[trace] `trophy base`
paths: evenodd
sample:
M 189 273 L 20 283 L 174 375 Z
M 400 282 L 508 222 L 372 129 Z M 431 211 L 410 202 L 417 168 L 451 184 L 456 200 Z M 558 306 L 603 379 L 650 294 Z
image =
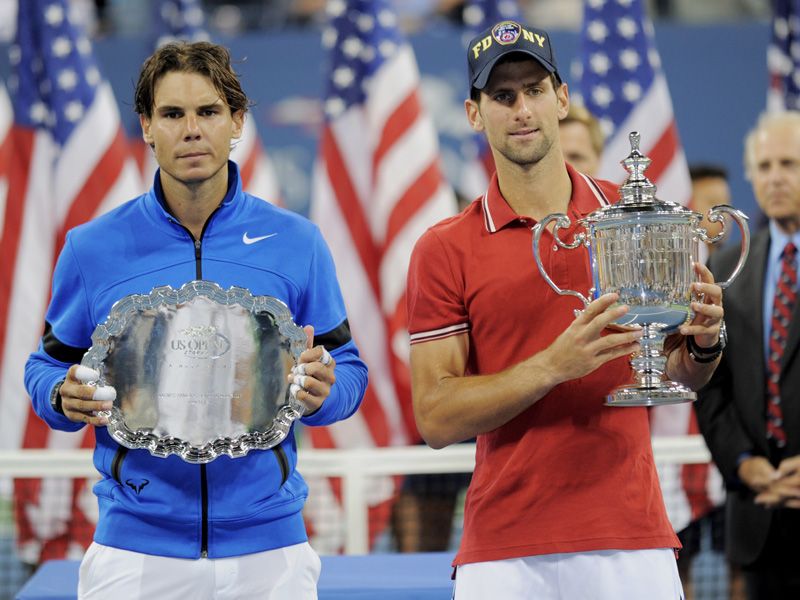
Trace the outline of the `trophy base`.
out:
M 697 397 L 696 393 L 683 385 L 668 381 L 656 386 L 636 385 L 619 387 L 607 396 L 605 405 L 619 407 L 652 406 L 675 404 L 695 401 Z

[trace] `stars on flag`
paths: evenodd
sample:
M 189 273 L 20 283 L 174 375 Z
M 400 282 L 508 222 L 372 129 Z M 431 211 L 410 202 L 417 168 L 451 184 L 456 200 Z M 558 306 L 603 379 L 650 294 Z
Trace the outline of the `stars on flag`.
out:
M 326 116 L 330 119 L 336 118 L 353 105 L 363 103 L 367 95 L 365 89 L 371 75 L 375 73 L 383 62 L 393 57 L 399 50 L 402 43 L 397 26 L 397 18 L 390 9 L 379 10 L 374 16 L 370 12 L 369 2 L 361 0 L 348 4 L 342 0 L 334 0 L 328 4 L 327 13 L 330 21 L 323 32 L 323 46 L 331 53 L 333 65 L 327 87 L 324 105 Z
M 40 19 L 9 48 L 9 55 L 14 74 L 8 82 L 15 108 L 16 118 L 21 124 L 49 129 L 57 142 L 63 145 L 92 102 L 101 79 L 99 72 L 92 56 L 91 41 L 74 25 L 61 3 L 52 3 L 45 7 Z
M 796 0 L 776 0 L 774 4 L 774 13 L 772 27 L 772 37 L 767 52 L 767 64 L 770 77 L 767 106 L 769 110 L 800 109 L 800 69 L 798 65 L 800 61 L 800 2 Z
M 578 101 L 582 100 L 591 105 L 607 136 L 612 135 L 616 128 L 642 98 L 643 90 L 649 87 L 660 64 L 654 45 L 653 31 L 631 12 L 632 0 L 587 0 L 585 18 L 584 52 L 587 58 L 581 70 L 573 73 L 580 81 L 584 98 L 579 94 L 573 94 Z
M 506 19 L 519 19 L 519 9 L 515 0 L 479 0 L 468 3 L 463 12 L 463 19 L 466 26 L 472 31 L 479 31 L 485 29 L 490 22 L 495 22 Z

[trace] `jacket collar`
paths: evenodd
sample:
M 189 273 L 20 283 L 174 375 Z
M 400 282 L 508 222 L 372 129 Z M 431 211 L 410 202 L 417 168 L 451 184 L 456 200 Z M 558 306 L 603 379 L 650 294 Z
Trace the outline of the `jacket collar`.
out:
M 228 160 L 228 188 L 220 206 L 226 206 L 232 204 L 241 192 L 241 183 L 238 166 L 235 162 Z M 160 167 L 154 175 L 153 185 L 149 192 L 149 195 L 160 207 L 166 216 L 174 217 L 166 204 L 160 179 Z

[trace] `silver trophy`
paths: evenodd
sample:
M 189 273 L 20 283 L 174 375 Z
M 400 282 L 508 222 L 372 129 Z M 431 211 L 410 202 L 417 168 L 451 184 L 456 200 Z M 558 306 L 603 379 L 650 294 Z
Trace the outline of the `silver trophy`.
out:
M 741 230 L 741 254 L 734 271 L 726 281 L 717 284 L 726 289 L 742 269 L 749 250 L 749 233 L 746 214 L 727 205 L 714 206 L 708 213 L 709 221 L 722 223 L 722 231 L 711 239 L 699 224 L 703 215 L 671 202 L 655 198 L 656 187 L 643 175 L 651 161 L 639 151 L 640 134 L 634 132 L 629 135 L 632 152 L 622 163 L 630 175 L 620 189 L 621 197 L 618 203 L 598 209 L 579 221 L 584 230 L 576 235 L 570 244 L 559 238 L 559 229 L 571 227 L 570 219 L 563 213 L 550 214 L 534 227 L 533 254 L 540 273 L 556 293 L 578 297 L 586 307 L 591 300 L 577 291 L 561 289 L 550 277 L 543 264 L 540 251 L 542 236 L 551 236 L 547 226 L 554 222 L 552 251 L 572 250 L 585 245 L 589 253 L 593 285 L 588 294 L 594 299 L 610 291 L 619 294 L 619 303 L 630 306 L 630 311 L 614 324 L 619 328 L 642 327 L 641 350 L 629 360 L 634 372 L 634 383 L 614 389 L 605 402 L 612 406 L 650 406 L 694 401 L 697 395 L 690 389 L 665 377 L 667 358 L 663 352 L 665 337 L 695 317 L 689 303 L 695 300 L 690 285 L 698 279 L 692 264 L 699 261 L 699 243 L 719 243 L 726 235 L 725 213 L 733 218 Z
M 82 364 L 99 372 L 99 379 L 91 384 L 115 386 L 117 394 L 112 410 L 99 413 L 109 417 L 108 431 L 123 447 L 147 449 L 155 456 L 165 457 L 175 453 L 190 463 L 207 463 L 220 456 L 240 457 L 255 449 L 269 449 L 285 439 L 294 420 L 302 416 L 305 406 L 290 393 L 287 377 L 306 345 L 306 333 L 293 322 L 288 307 L 276 298 L 252 295 L 246 288 L 232 287 L 227 290 L 210 281 L 192 281 L 175 290 L 169 286 L 155 288 L 148 294 L 126 296 L 114 304 L 106 321 L 97 326 L 92 336 L 92 346 L 83 357 Z

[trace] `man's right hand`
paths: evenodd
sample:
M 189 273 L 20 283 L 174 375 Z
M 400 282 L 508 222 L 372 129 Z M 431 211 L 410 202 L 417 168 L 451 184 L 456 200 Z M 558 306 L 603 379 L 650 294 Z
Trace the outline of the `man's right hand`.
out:
M 742 482 L 755 492 L 760 493 L 768 489 L 778 476 L 778 472 L 764 456 L 753 456 L 743 460 L 738 468 L 737 475 Z
M 618 299 L 618 294 L 607 293 L 601 296 L 589 304 L 551 345 L 545 352 L 553 373 L 557 375 L 559 383 L 585 376 L 611 360 L 637 352 L 640 348 L 639 341 L 644 331 L 640 328 L 622 332 L 603 334 L 608 326 L 628 312 L 629 308 L 625 305 L 613 306 Z
M 108 386 L 87 385 L 87 382 L 99 380 L 99 373 L 87 367 L 75 364 L 70 367 L 63 383 L 60 388 L 61 404 L 64 415 L 73 422 L 80 422 L 98 426 L 105 426 L 108 422 L 107 417 L 96 415 L 97 411 L 111 410 L 116 394 L 115 388 Z
M 555 385 L 584 376 L 611 360 L 638 351 L 642 329 L 610 334 L 604 329 L 629 311 L 628 306 L 613 306 L 618 299 L 618 294 L 605 294 L 587 306 L 547 348 L 499 372 L 479 375 L 467 375 L 470 353 L 470 336 L 465 333 L 412 345 L 410 358 L 414 408 L 418 428 L 425 441 L 435 449 L 475 437 L 504 425 L 549 393 Z

